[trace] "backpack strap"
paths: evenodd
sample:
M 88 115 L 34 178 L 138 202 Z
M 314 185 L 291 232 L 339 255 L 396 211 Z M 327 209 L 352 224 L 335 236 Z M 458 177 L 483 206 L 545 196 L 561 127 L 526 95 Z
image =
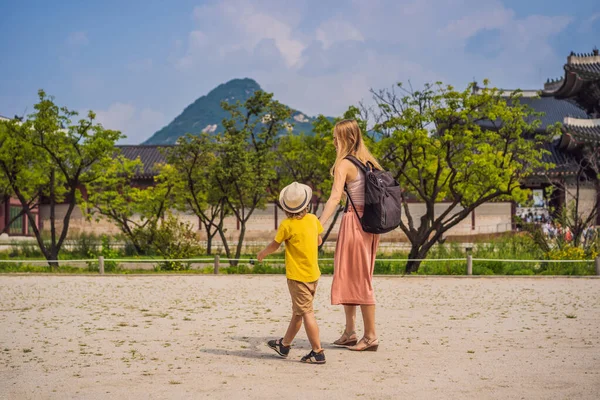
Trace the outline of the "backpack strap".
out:
M 352 162 L 355 166 L 361 170 L 366 173 L 368 170 L 369 172 L 369 167 L 365 165 L 358 159 L 354 156 L 349 155 L 344 158 Z
M 359 160 L 355 157 L 350 155 L 344 158 L 350 161 L 354 164 L 354 165 L 365 173 L 369 171 L 369 168 L 366 166 Z M 350 203 L 354 209 L 354 210 L 358 217 L 358 213 L 349 193 L 347 189 L 347 185 L 345 183 L 344 188 L 344 189 L 346 193 L 349 200 L 349 204 L 348 201 L 344 210 L 346 213 L 349 207 Z

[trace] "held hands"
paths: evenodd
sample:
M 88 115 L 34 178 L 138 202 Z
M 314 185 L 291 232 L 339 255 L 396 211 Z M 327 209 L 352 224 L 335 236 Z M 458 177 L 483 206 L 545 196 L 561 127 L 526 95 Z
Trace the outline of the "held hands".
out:
M 265 254 L 264 250 L 262 251 L 260 251 L 257 255 L 257 260 L 260 262 L 262 262 L 266 255 Z

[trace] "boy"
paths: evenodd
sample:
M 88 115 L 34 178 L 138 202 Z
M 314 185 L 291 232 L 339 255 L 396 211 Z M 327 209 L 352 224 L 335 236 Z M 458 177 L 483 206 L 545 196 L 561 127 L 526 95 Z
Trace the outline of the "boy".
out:
M 323 229 L 317 217 L 308 213 L 308 206 L 312 197 L 312 189 L 308 186 L 295 182 L 281 190 L 279 201 L 288 218 L 282 221 L 275 238 L 268 246 L 257 255 L 258 261 L 262 261 L 265 257 L 278 249 L 283 241 L 285 244 L 285 260 L 287 281 L 292 301 L 293 314 L 284 338 L 268 341 L 267 346 L 277 352 L 280 356 L 287 358 L 293 340 L 304 322 L 305 329 L 312 348 L 311 352 L 300 360 L 306 363 L 325 364 L 325 355 L 319 339 L 319 330 L 313 310 L 313 302 L 320 273 L 318 265 L 318 247 L 322 242 L 320 235 Z

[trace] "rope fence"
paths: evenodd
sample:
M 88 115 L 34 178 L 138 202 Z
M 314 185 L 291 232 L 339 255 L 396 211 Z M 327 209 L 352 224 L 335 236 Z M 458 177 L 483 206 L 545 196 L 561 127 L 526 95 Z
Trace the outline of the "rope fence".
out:
M 0 263 L 33 264 L 47 264 L 54 263 L 58 264 L 73 263 L 98 263 L 98 269 L 100 274 L 104 274 L 105 270 L 105 262 L 138 263 L 152 264 L 170 262 L 197 263 L 213 263 L 213 273 L 218 274 L 222 263 L 249 263 L 253 265 L 258 262 L 256 259 L 248 258 L 221 258 L 218 254 L 213 257 L 177 259 L 147 259 L 105 258 L 101 255 L 96 259 L 56 260 L 30 260 L 18 259 L 0 260 Z M 469 254 L 463 258 L 418 259 L 388 258 L 380 258 L 375 261 L 380 262 L 395 263 L 418 262 L 466 262 L 466 275 L 473 275 L 473 262 L 492 262 L 515 263 L 595 263 L 595 274 L 600 276 L 600 256 L 589 260 L 555 260 L 539 259 L 535 260 L 527 259 L 500 259 L 474 258 Z M 261 263 L 281 264 L 285 263 L 285 259 L 281 258 L 275 259 L 265 259 Z M 332 258 L 322 258 L 318 261 L 330 263 L 335 260 Z

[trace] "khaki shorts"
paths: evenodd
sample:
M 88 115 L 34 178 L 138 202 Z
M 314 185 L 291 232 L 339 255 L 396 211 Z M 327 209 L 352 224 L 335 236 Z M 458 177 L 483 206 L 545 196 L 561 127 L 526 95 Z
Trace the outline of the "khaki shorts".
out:
M 292 301 L 292 308 L 294 315 L 302 315 L 309 312 L 313 312 L 313 303 L 314 297 L 317 287 L 318 281 L 310 282 L 302 282 L 288 279 L 287 282 Z

